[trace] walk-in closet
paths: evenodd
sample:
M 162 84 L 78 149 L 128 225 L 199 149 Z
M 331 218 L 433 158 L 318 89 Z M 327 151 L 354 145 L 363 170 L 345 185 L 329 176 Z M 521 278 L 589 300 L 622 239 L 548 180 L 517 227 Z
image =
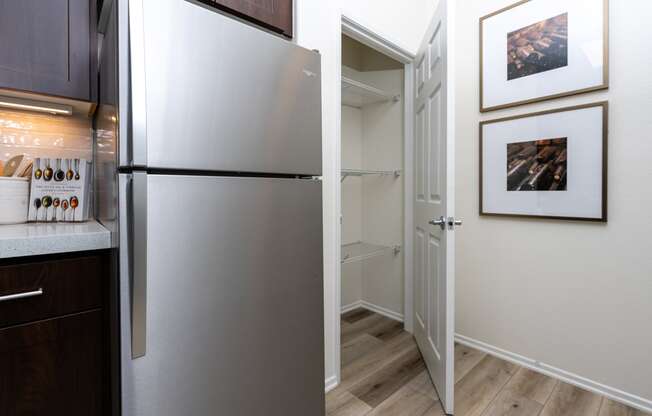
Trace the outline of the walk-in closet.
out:
M 341 173 L 341 305 L 343 313 L 362 307 L 399 321 L 403 319 L 404 263 L 402 252 L 404 241 L 404 184 L 403 180 L 404 118 L 404 65 L 343 34 L 342 41 Z

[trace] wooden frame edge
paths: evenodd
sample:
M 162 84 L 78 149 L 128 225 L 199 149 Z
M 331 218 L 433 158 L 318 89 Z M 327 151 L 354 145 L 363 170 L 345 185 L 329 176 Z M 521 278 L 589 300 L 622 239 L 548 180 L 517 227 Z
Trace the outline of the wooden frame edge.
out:
M 608 134 L 609 102 L 605 100 L 591 103 L 529 113 L 489 120 L 479 122 L 479 216 L 524 218 L 589 222 L 608 223 Z M 596 107 L 601 107 L 603 112 L 602 127 L 602 198 L 601 211 L 601 218 L 554 216 L 521 214 L 488 213 L 483 211 L 483 129 L 485 125 L 516 120 L 526 118 L 536 117 L 549 114 L 567 112 L 585 109 Z
M 479 109 L 480 113 L 485 113 L 531 104 L 548 101 L 560 98 L 569 97 L 609 89 L 610 84 L 609 57 L 609 0 L 603 0 L 603 82 L 599 85 L 584 88 L 520 101 L 488 107 L 484 107 L 484 85 L 483 74 L 484 68 L 483 57 L 484 53 L 483 42 L 484 38 L 483 33 L 483 23 L 487 19 L 522 5 L 533 0 L 521 0 L 511 5 L 494 12 L 481 17 L 479 20 L 479 43 L 480 90 Z

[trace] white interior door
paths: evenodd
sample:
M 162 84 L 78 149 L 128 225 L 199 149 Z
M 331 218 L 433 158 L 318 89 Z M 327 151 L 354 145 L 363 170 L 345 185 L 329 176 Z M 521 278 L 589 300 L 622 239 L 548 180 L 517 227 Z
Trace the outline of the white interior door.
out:
M 447 415 L 453 413 L 454 373 L 454 253 L 453 224 L 449 225 L 449 216 L 453 216 L 454 188 L 454 152 L 452 128 L 452 101 L 449 97 L 450 70 L 447 43 L 448 18 L 447 1 L 441 0 L 416 58 L 415 71 L 415 133 L 415 170 L 414 233 L 415 237 L 414 256 L 414 334 Z

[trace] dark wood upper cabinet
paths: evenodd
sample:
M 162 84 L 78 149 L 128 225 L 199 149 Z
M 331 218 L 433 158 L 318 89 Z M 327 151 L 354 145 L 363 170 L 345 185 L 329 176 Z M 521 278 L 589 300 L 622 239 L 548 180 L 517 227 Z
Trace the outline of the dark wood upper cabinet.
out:
M 95 0 L 0 0 L 0 88 L 27 91 L 88 101 L 96 101 L 97 43 L 97 5 Z
M 293 35 L 293 0 L 201 0 L 205 3 L 212 5 L 217 8 L 242 18 L 253 22 L 291 38 Z

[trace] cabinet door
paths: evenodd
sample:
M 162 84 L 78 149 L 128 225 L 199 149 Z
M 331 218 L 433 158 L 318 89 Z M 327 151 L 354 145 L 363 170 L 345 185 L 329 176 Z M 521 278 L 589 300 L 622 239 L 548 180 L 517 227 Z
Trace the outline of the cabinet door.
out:
M 56 416 L 78 416 L 101 415 L 103 411 L 102 348 L 102 313 L 98 310 L 80 314 L 8 328 L 0 331 L 0 415 L 25 416 L 47 415 Z
M 273 30 L 281 33 L 288 37 L 293 37 L 293 0 L 205 0 L 203 1 L 212 4 L 218 8 L 250 21 L 260 24 Z
M 95 90 L 91 73 L 96 67 L 95 61 L 97 53 L 93 51 L 96 44 L 96 0 L 0 0 L 0 80 L 0 88 L 16 89 L 89 101 L 93 101 Z

